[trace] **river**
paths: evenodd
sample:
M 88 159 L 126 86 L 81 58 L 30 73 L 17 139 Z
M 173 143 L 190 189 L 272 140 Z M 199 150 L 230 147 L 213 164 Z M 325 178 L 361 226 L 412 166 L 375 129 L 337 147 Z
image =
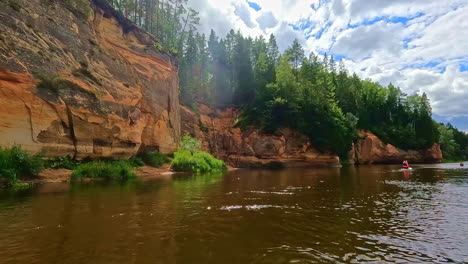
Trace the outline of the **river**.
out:
M 399 166 L 367 166 L 330 169 L 291 169 L 275 171 L 261 170 L 238 170 L 222 175 L 191 176 L 186 175 L 122 184 L 96 183 L 38 185 L 32 189 L 19 192 L 4 192 L 0 194 L 0 263 L 205 263 L 468 263 L 468 170 L 459 168 L 457 164 L 415 165 L 413 171 L 401 171 Z

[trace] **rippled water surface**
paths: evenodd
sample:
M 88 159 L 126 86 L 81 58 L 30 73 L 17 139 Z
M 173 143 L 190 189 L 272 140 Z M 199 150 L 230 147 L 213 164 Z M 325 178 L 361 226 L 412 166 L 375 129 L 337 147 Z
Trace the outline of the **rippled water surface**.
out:
M 419 166 L 410 171 L 401 171 L 398 166 L 363 166 L 355 168 L 266 171 L 238 170 L 223 176 L 179 176 L 121 185 L 100 183 L 86 184 L 45 184 L 24 192 L 0 194 L 0 263 L 403 263 L 468 263 L 468 170 L 458 168 L 454 163 L 430 166 Z

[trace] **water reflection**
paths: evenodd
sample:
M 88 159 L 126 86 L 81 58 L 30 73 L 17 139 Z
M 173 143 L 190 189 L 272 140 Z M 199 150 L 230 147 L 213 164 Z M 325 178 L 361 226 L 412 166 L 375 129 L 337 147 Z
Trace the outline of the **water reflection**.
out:
M 333 263 L 406 262 L 415 263 L 468 262 L 468 247 L 464 240 L 468 235 L 468 207 L 465 201 L 468 196 L 468 170 L 441 166 L 417 166 L 411 171 L 403 171 L 397 166 L 363 166 L 338 169 L 321 169 L 268 171 L 260 170 L 238 170 L 225 175 L 181 176 L 124 184 L 93 183 L 89 184 L 48 184 L 18 193 L 4 193 L 0 195 L 0 241 L 1 263 L 248 263 L 279 263 L 292 262 Z

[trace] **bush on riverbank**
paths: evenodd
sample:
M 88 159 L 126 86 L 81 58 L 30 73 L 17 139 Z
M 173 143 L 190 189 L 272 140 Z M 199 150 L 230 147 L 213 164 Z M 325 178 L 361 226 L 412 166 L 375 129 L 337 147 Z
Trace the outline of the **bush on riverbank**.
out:
M 104 161 L 95 161 L 87 163 L 82 164 L 76 167 L 72 174 L 72 179 L 76 180 L 85 178 L 94 179 L 99 179 L 114 180 L 123 181 L 131 179 L 136 178 L 136 175 L 132 172 L 134 167 L 130 161 L 118 160 L 120 161 L 112 161 L 108 162 Z
M 157 153 L 144 153 L 140 155 L 139 156 L 139 157 L 146 165 L 159 168 L 160 167 L 164 164 L 168 163 L 171 161 L 170 160 L 166 155 L 159 153 L 155 152 Z
M 26 152 L 18 146 L 14 146 L 10 148 L 4 148 L 0 147 L 0 179 L 4 180 L 7 186 L 11 187 L 18 183 L 18 179 L 22 178 L 36 175 L 41 172 L 44 168 L 44 161 L 40 155 L 31 155 Z
M 72 170 L 82 163 L 81 161 L 74 160 L 72 156 L 68 155 L 64 156 L 59 156 L 45 160 L 45 166 L 46 168 L 57 169 L 67 169 Z
M 186 172 L 205 173 L 210 172 L 225 171 L 227 168 L 226 164 L 222 161 L 217 159 L 210 154 L 199 150 L 199 142 L 189 136 L 184 136 L 179 148 L 174 154 L 174 158 L 171 164 L 174 171 L 182 172 Z

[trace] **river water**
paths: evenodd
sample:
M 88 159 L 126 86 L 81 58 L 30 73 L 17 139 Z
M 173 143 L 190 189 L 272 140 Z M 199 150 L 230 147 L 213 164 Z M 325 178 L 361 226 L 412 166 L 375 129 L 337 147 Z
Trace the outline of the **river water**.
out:
M 411 171 L 401 171 L 399 166 L 365 166 L 336 169 L 240 170 L 223 175 L 190 176 L 186 175 L 122 184 L 93 183 L 81 184 L 45 184 L 26 191 L 0 194 L 0 263 L 267 263 L 468 263 L 468 170 L 460 168 L 455 164 L 417 166 Z

